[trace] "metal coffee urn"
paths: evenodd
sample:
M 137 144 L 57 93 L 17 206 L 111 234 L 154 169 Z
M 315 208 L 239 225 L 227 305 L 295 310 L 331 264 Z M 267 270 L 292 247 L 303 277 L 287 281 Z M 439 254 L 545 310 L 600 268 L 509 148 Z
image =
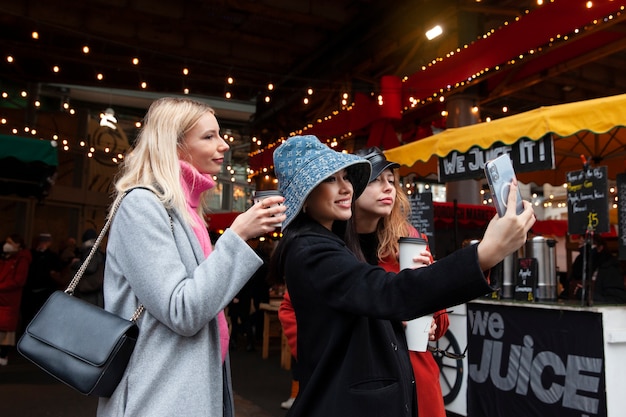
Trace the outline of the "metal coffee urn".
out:
M 548 239 L 542 236 L 536 236 L 527 242 L 526 252 L 528 257 L 536 258 L 538 265 L 538 275 L 536 297 L 537 301 L 543 301 L 556 300 L 557 296 L 556 259 L 556 240 L 552 239 Z
M 513 252 L 502 260 L 502 298 L 507 299 L 512 299 L 513 297 L 516 280 L 517 270 L 517 252 Z

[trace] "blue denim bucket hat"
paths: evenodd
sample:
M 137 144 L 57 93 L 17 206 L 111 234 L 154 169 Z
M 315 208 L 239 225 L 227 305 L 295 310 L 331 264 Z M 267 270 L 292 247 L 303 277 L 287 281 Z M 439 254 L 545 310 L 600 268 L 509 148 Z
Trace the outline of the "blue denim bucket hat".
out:
M 372 165 L 366 160 L 356 155 L 338 152 L 319 141 L 318 137 L 311 135 L 304 136 L 295 136 L 288 139 L 275 150 L 273 156 L 275 173 L 278 180 L 279 190 L 285 198 L 286 218 L 282 226 L 283 230 L 291 223 L 300 211 L 307 197 L 314 188 L 327 178 L 339 171 L 346 169 L 350 180 L 353 186 L 353 199 L 357 198 L 364 190 L 368 183 Z

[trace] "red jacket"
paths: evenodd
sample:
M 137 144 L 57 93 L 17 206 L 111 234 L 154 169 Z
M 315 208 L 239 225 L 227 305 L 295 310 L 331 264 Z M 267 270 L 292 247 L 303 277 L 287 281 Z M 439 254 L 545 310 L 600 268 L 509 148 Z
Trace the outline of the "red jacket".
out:
M 22 250 L 6 258 L 0 258 L 0 331 L 16 331 L 19 319 L 20 305 L 22 294 L 22 289 L 26 281 L 28 271 L 32 258 L 31 254 L 29 250 Z
M 409 356 L 413 369 L 415 380 L 418 402 L 418 417 L 446 417 L 445 405 L 439 379 L 440 377 L 440 370 L 431 352 L 418 352 L 409 350 Z M 449 326 L 449 318 L 445 310 L 434 313 L 434 319 L 437 326 L 435 333 L 435 340 L 437 340 L 445 334 Z M 378 264 L 388 272 L 399 272 L 399 264 L 397 260 L 386 258 Z M 411 234 L 412 237 L 427 237 L 414 229 Z

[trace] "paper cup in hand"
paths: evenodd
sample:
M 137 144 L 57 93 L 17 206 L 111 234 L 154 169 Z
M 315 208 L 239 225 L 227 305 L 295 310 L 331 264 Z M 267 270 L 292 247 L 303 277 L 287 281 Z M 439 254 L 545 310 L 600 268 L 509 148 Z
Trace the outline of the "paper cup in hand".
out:
M 399 240 L 399 263 L 400 269 L 413 268 L 420 266 L 422 264 L 414 263 L 413 259 L 427 249 L 427 242 L 424 238 L 408 237 L 401 237 Z
M 412 351 L 424 352 L 427 350 L 429 339 L 429 333 L 433 319 L 433 315 L 427 315 L 407 322 L 406 324 L 405 333 L 407 341 L 408 349 Z
M 416 319 L 408 321 L 405 329 L 405 333 L 409 350 L 423 352 L 427 350 L 429 339 L 429 333 L 433 317 L 432 315 L 427 315 Z M 399 261 L 400 269 L 415 268 L 421 265 L 413 261 L 414 257 L 418 256 L 427 249 L 427 242 L 424 238 L 406 237 L 399 238 Z
M 281 192 L 277 190 L 264 190 L 260 191 L 254 191 L 253 196 L 253 200 L 254 204 L 256 204 L 261 201 L 268 197 L 277 196 L 282 196 Z M 277 223 L 273 225 L 273 226 L 277 228 L 281 227 L 283 225 L 281 223 Z M 275 204 L 270 207 L 272 207 L 277 205 L 279 204 Z

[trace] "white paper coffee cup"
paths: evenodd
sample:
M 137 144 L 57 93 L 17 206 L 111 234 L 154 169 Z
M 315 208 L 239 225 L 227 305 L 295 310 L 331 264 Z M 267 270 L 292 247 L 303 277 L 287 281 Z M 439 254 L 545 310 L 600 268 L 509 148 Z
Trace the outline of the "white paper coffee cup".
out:
M 414 351 L 423 352 L 427 350 L 429 339 L 429 333 L 433 317 L 432 315 L 427 315 L 413 320 L 407 321 L 405 331 L 407 341 L 408 349 Z M 427 249 L 427 242 L 424 238 L 410 237 L 401 237 L 399 240 L 399 261 L 400 269 L 414 268 L 423 266 L 413 261 L 413 258 L 419 255 Z
M 433 318 L 432 314 L 415 319 L 406 322 L 405 333 L 407 341 L 408 349 L 412 351 L 424 352 L 427 350 L 429 339 L 429 333 Z
M 254 191 L 253 194 L 253 200 L 254 204 L 256 204 L 266 198 L 273 196 L 282 196 L 281 192 L 277 190 L 262 190 L 260 191 Z M 282 227 L 282 223 L 277 223 L 272 226 L 278 228 Z M 273 207 L 279 205 L 281 204 L 279 204 L 275 204 L 269 207 Z
M 421 264 L 415 263 L 412 259 L 427 249 L 427 242 L 424 238 L 410 237 L 401 237 L 399 240 L 399 263 L 400 269 L 413 268 L 421 266 Z

